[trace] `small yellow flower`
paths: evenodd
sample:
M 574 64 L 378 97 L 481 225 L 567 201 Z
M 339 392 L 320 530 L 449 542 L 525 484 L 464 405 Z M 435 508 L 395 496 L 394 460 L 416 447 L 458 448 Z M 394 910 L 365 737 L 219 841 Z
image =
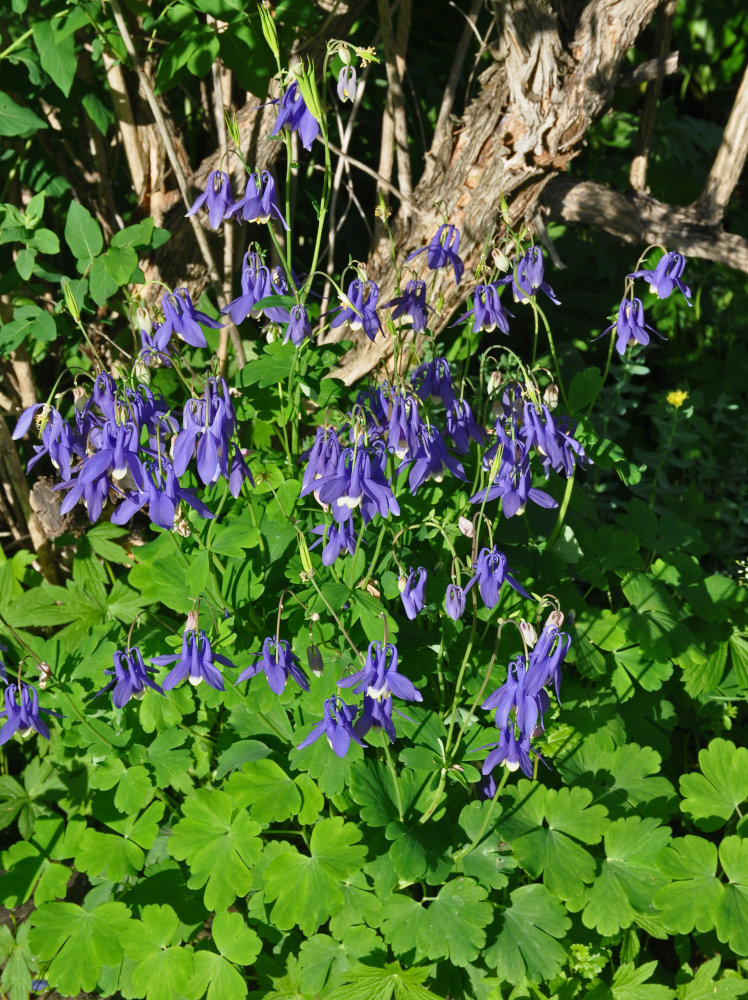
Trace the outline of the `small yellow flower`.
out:
M 687 391 L 679 390 L 674 390 L 669 392 L 666 398 L 667 402 L 676 409 L 679 409 L 690 395 Z
M 374 62 L 380 62 L 376 54 L 376 50 L 372 47 L 363 48 L 355 47 L 356 54 L 364 67 L 369 63 Z
M 382 218 L 383 215 L 381 206 L 376 206 L 374 213 L 377 218 Z M 386 217 L 388 218 L 392 215 L 392 210 L 389 206 L 386 209 Z

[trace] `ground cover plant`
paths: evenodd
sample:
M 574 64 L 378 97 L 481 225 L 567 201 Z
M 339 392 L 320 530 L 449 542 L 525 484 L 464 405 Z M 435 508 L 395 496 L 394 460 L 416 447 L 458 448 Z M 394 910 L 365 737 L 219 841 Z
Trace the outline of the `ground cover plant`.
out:
M 378 79 L 395 102 L 401 24 L 380 4 L 381 46 L 365 16 L 317 46 L 298 40 L 314 21 L 300 4 L 245 10 L 217 0 L 153 10 L 146 4 L 33 8 L 15 0 L 29 27 L 10 34 L 2 54 L 17 75 L 0 103 L 0 131 L 17 140 L 6 159 L 24 197 L 2 201 L 3 308 L 0 342 L 16 404 L 3 430 L 5 532 L 0 560 L 0 795 L 3 994 L 142 998 L 395 999 L 538 997 L 688 1000 L 748 994 L 747 754 L 740 715 L 748 682 L 746 589 L 740 321 L 746 282 L 662 239 L 620 247 L 517 210 L 517 188 L 496 189 L 479 233 L 463 204 L 418 201 L 392 112 L 391 157 L 361 190 L 350 176 L 355 118 L 361 112 L 364 149 Z M 91 84 L 100 61 L 113 89 L 123 64 L 135 69 L 185 204 L 172 219 L 162 190 L 144 185 L 115 228 L 69 192 L 73 183 L 35 159 L 30 137 L 59 119 L 49 92 L 76 93 L 102 144 L 111 116 Z M 220 153 L 191 191 L 160 101 L 181 86 L 213 115 Z M 589 163 L 626 137 L 631 111 L 615 105 L 590 135 Z M 221 66 L 267 97 L 248 120 L 227 101 Z M 186 237 L 204 270 L 177 283 L 165 281 Z M 721 14 L 722 52 L 744 59 L 730 9 Z M 46 121 L 24 101 L 19 74 L 29 74 Z M 251 158 L 250 128 L 274 151 Z M 668 174 L 665 152 L 653 150 L 651 175 Z M 182 140 L 200 145 L 195 122 L 186 115 Z M 477 3 L 463 37 L 470 40 L 485 11 Z M 703 236 L 702 257 L 723 259 Z M 722 235 L 739 257 L 743 237 Z M 451 89 L 471 91 L 466 70 Z M 569 268 L 551 263 L 568 246 Z M 723 85 L 703 70 L 700 87 Z

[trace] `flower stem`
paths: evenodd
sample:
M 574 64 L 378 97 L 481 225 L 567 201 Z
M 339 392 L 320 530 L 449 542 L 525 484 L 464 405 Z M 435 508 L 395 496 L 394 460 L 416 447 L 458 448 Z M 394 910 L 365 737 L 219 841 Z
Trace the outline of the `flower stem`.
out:
M 453 856 L 453 862 L 457 862 L 472 851 L 475 846 L 479 843 L 485 832 L 491 819 L 496 804 L 499 800 L 501 791 L 506 783 L 511 772 L 505 767 L 504 772 L 499 783 L 492 799 L 490 807 L 482 824 L 476 836 L 463 848 L 459 852 Z
M 389 747 L 386 742 L 383 747 L 385 758 L 386 756 L 387 765 L 392 775 L 394 784 L 398 814 L 400 822 L 404 822 L 404 812 L 402 796 L 398 776 L 390 751 Z

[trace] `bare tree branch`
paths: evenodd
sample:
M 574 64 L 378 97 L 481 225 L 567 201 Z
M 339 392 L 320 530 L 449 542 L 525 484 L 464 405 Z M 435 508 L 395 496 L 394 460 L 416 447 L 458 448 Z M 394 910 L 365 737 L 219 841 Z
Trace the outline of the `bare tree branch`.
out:
M 722 141 L 704 189 L 696 204 L 697 210 L 714 221 L 720 220 L 743 170 L 748 152 L 748 66 L 747 66 L 730 115 L 725 130 Z
M 728 233 L 692 208 L 681 208 L 664 203 L 636 191 L 625 195 L 604 184 L 558 176 L 543 191 L 542 202 L 554 219 L 568 223 L 585 225 L 601 229 L 628 243 L 649 244 L 662 244 L 683 254 L 714 261 L 748 273 L 748 239 Z
M 617 83 L 617 89 L 623 89 L 640 85 L 641 83 L 676 73 L 679 65 L 679 52 L 675 51 L 665 56 L 651 59 L 639 64 L 630 71 L 621 74 Z

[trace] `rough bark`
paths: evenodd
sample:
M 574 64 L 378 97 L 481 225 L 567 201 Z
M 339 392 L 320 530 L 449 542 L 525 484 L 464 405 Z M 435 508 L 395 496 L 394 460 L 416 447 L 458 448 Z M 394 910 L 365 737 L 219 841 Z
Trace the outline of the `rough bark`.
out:
M 466 265 L 466 277 L 458 288 L 447 271 L 431 274 L 432 288 L 445 300 L 437 325 L 438 330 L 475 285 L 471 278 L 499 209 L 499 194 L 506 198 L 513 226 L 533 214 L 546 183 L 563 170 L 577 153 L 586 131 L 605 109 L 614 88 L 621 59 L 656 10 L 659 0 L 594 0 L 582 7 L 539 0 L 507 0 L 495 4 L 501 42 L 492 65 L 481 75 L 479 95 L 469 105 L 458 128 L 441 149 L 431 150 L 426 171 L 411 196 L 418 205 L 446 204 L 450 221 L 458 226 L 462 235 L 460 251 Z M 344 357 L 339 374 L 349 385 L 392 355 L 393 341 L 379 337 L 375 343 L 359 343 Z M 393 230 L 398 259 L 429 241 L 439 220 L 415 212 L 409 220 L 399 217 Z M 381 242 L 368 262 L 368 274 L 381 284 L 380 300 L 386 301 L 393 291 L 390 246 Z M 329 339 L 341 339 L 350 335 L 344 326 L 328 334 Z

